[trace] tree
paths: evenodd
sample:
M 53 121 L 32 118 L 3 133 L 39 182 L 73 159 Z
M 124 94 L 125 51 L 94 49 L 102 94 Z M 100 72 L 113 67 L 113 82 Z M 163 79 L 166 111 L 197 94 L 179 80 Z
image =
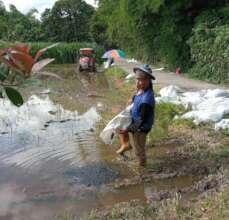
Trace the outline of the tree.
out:
M 96 15 L 93 20 L 92 29 L 93 37 L 98 41 L 102 40 L 110 44 L 114 44 L 118 47 L 124 49 L 130 54 L 140 59 L 152 62 L 157 61 L 163 61 L 172 70 L 179 66 L 185 71 L 191 66 L 190 58 L 190 47 L 187 42 L 192 33 L 192 29 L 195 23 L 195 18 L 204 11 L 213 8 L 225 7 L 228 1 L 224 0 L 220 1 L 216 0 L 142 0 L 118 0 L 114 1 L 110 0 L 100 0 Z M 99 34 L 101 30 L 106 30 L 101 34 Z
M 92 17 L 94 12 L 94 8 L 85 2 L 81 0 L 58 0 L 50 11 L 48 8 L 42 15 L 41 19 L 43 23 L 43 29 L 46 33 L 46 35 L 54 41 L 63 41 L 67 42 L 82 41 L 91 41 L 90 26 L 90 21 Z
M 5 34 L 7 31 L 7 21 L 6 16 L 7 12 L 3 2 L 1 0 L 0 2 L 0 38 L 2 39 Z
M 10 8 L 9 12 L 3 10 L 1 6 L 0 7 L 0 29 L 5 30 L 0 32 L 2 33 L 1 39 L 5 40 L 6 41 L 19 41 L 23 42 L 27 41 L 36 41 L 41 39 L 41 25 L 40 21 L 36 19 L 35 14 L 38 11 L 35 9 L 31 9 L 26 15 L 17 10 L 17 9 L 14 5 L 10 5 Z M 1 12 L 5 14 L 1 17 Z

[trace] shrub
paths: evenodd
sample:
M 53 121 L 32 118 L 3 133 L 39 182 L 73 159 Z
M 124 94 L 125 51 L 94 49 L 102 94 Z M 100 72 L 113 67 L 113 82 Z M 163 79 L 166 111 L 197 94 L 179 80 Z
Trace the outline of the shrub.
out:
M 227 10 L 225 9 L 220 11 L 208 11 L 203 13 L 198 17 L 197 22 L 193 29 L 193 33 L 191 37 L 188 42 L 190 46 L 191 50 L 191 57 L 193 62 L 193 66 L 190 71 L 191 75 L 195 77 L 203 80 L 207 80 L 211 82 L 218 83 L 224 83 L 228 82 L 229 78 L 229 27 L 228 23 L 229 19 L 226 12 Z

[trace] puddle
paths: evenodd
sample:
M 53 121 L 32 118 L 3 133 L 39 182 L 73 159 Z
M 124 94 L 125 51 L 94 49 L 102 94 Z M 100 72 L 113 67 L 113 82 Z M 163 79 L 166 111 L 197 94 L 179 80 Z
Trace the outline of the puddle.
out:
M 49 220 L 56 216 L 61 215 L 66 212 L 70 212 L 79 217 L 95 208 L 101 208 L 111 206 L 116 203 L 133 199 L 140 199 L 143 201 L 153 190 L 168 189 L 192 185 L 195 179 L 188 177 L 157 181 L 153 181 L 152 183 L 126 187 L 115 190 L 107 185 L 119 178 L 126 178 L 136 175 L 123 163 L 119 163 L 116 159 L 115 151 L 114 147 L 108 147 L 103 144 L 98 136 L 97 125 L 100 121 L 101 117 L 96 108 L 97 101 L 95 97 L 91 98 L 87 96 L 90 83 L 107 82 L 101 72 L 97 80 L 90 79 L 86 84 L 87 77 L 83 76 L 77 76 L 79 80 L 83 78 L 82 87 L 77 87 L 75 93 L 84 91 L 87 103 L 86 107 L 81 108 L 82 102 L 75 104 L 74 111 L 66 110 L 63 106 L 58 105 L 51 101 L 47 95 L 36 96 L 32 96 L 26 104 L 20 108 L 14 108 L 6 101 L 0 100 L 0 175 L 0 219 L 9 220 Z M 164 154 L 167 148 L 163 148 L 157 149 L 153 149 L 156 157 Z M 63 69 L 70 75 L 76 74 L 69 71 L 67 67 Z M 71 106 L 75 100 L 73 99 L 68 101 L 67 106 Z M 100 87 L 103 91 L 105 87 Z M 78 106 L 80 110 L 78 113 Z
M 100 186 L 114 181 L 119 177 L 119 173 L 110 167 L 105 164 L 91 164 L 81 167 L 76 168 L 78 169 L 73 169 L 65 171 L 64 174 L 67 178 L 69 178 L 73 179 L 74 182 L 71 184 L 82 184 L 88 186 Z

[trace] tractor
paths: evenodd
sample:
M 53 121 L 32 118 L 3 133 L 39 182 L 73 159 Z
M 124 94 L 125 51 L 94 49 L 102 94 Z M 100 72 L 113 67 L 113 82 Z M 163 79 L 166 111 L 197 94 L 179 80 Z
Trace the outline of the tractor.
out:
M 96 72 L 96 64 L 95 53 L 94 49 L 90 48 L 81 48 L 79 51 L 79 72 L 85 71 L 90 72 Z

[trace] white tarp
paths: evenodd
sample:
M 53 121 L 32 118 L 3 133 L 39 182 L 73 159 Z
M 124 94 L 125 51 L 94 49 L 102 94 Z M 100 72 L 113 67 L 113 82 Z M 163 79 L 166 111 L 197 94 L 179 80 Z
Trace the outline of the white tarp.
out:
M 215 130 L 217 131 L 221 129 L 229 129 L 229 119 L 222 119 L 221 121 L 215 124 Z
M 116 134 L 119 133 L 119 129 L 127 127 L 131 122 L 131 116 L 130 111 L 132 107 L 132 105 L 129 105 L 129 106 L 117 115 L 108 123 L 104 129 L 100 134 L 100 138 L 104 141 L 104 143 L 108 144 L 112 144 L 113 141 Z
M 170 86 L 163 88 L 159 92 L 161 96 L 156 98 L 156 101 L 159 103 L 167 102 L 175 104 L 180 104 L 191 110 L 184 114 L 181 118 L 192 119 L 195 124 L 206 123 L 210 122 L 217 123 L 214 129 L 219 130 L 220 128 L 224 129 L 229 127 L 229 123 L 227 119 L 223 119 L 225 115 L 229 114 L 229 90 L 217 89 L 212 89 L 202 90 L 194 92 L 185 92 L 180 88 L 176 86 L 170 85 Z
M 126 62 L 129 63 L 138 63 L 138 61 L 133 58 L 131 59 L 126 59 Z

